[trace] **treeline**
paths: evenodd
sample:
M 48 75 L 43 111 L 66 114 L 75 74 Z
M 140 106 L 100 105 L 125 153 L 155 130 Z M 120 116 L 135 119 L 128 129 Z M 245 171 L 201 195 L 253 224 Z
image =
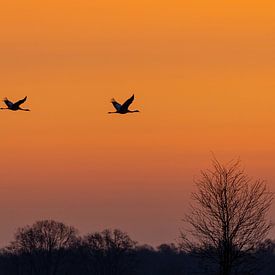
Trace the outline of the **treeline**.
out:
M 14 238 L 7 247 L 1 248 L 0 259 L 0 275 L 37 275 L 168 275 L 217 274 L 212 271 L 215 267 L 211 263 L 197 256 L 196 251 L 187 253 L 181 250 L 180 245 L 172 244 L 163 244 L 155 248 L 148 245 L 139 245 L 136 241 L 132 240 L 128 234 L 122 231 L 117 229 L 91 233 L 84 236 L 80 236 L 75 228 L 53 220 L 43 220 L 37 222 L 30 226 L 26 226 L 18 229 L 15 234 Z M 234 270 L 234 274 L 251 274 L 267 275 L 275 274 L 275 243 L 270 240 L 266 240 L 253 251 L 250 256 L 252 260 L 249 266 L 249 271 Z
M 270 192 L 265 182 L 261 180 L 252 181 L 240 165 L 239 160 L 229 162 L 227 165 L 223 165 L 214 158 L 212 162 L 212 169 L 208 169 L 201 172 L 201 176 L 196 182 L 197 191 L 192 194 L 190 208 L 183 220 L 187 226 L 180 231 L 178 244 L 162 244 L 156 248 L 146 245 L 140 245 L 126 233 L 117 229 L 91 233 L 81 237 L 75 228 L 52 220 L 39 221 L 30 226 L 19 228 L 10 244 L 0 251 L 0 275 L 184 275 L 200 274 L 223 275 L 275 275 L 275 242 L 266 239 L 274 223 L 269 219 L 269 212 L 275 195 Z

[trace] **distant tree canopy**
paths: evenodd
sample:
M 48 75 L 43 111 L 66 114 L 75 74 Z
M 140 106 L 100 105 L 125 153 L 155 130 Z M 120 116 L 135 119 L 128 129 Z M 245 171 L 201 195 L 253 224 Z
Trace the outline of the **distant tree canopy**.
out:
M 106 274 L 119 275 L 130 274 L 134 268 L 135 262 L 134 251 L 136 244 L 127 234 L 117 229 L 113 230 L 106 230 L 99 232 L 89 234 L 83 238 L 82 243 L 82 250 L 84 254 L 87 259 L 87 269 L 90 270 L 91 274 L 105 275 Z
M 216 262 L 219 267 L 219 274 L 224 275 L 228 275 L 233 272 L 233 268 L 244 261 L 247 256 L 252 254 L 267 235 L 273 224 L 266 218 L 274 195 L 268 191 L 266 185 L 263 181 L 259 180 L 253 182 L 244 172 L 240 167 L 239 161 L 234 161 L 226 165 L 222 165 L 214 158 L 211 170 L 202 171 L 200 179 L 196 182 L 197 190 L 192 197 L 193 202 L 190 213 L 186 215 L 185 220 L 190 226 L 189 235 L 183 232 L 181 236 L 182 239 L 181 244 L 183 249 L 188 252 L 192 252 Z
M 31 226 L 26 226 L 18 229 L 15 235 L 15 240 L 11 244 L 9 248 L 17 252 L 25 252 L 30 253 L 34 251 L 45 251 L 49 253 L 56 250 L 65 249 L 70 248 L 75 242 L 77 238 L 77 231 L 74 227 L 66 225 L 60 222 L 57 222 L 53 220 L 41 220 L 43 221 L 38 221 Z
M 15 240 L 8 246 L 0 250 L 0 275 L 97 275 L 196 275 L 217 274 L 212 272 L 208 272 L 197 258 L 193 256 L 193 252 L 187 253 L 182 251 L 180 246 L 173 244 L 161 244 L 157 248 L 147 245 L 139 245 L 129 237 L 129 235 L 117 229 L 112 230 L 108 229 L 98 232 L 90 233 L 83 237 L 77 235 L 76 231 L 73 227 L 64 225 L 63 223 L 48 220 L 35 223 L 33 226 L 28 226 L 18 229 L 15 235 Z M 261 259 L 263 264 L 257 272 L 249 273 L 250 275 L 271 275 L 275 274 L 275 242 L 271 240 L 266 240 L 259 244 L 254 252 L 254 256 Z M 237 275 L 243 275 L 248 273 L 233 273 Z M 52 225 L 54 230 L 49 229 Z
M 31 226 L 26 226 L 18 229 L 15 235 L 15 240 L 5 249 L 6 253 L 14 254 L 20 256 L 21 264 L 17 267 L 23 272 L 27 271 L 29 274 L 50 275 L 54 275 L 59 274 L 62 263 L 65 259 L 66 251 L 73 247 L 77 239 L 77 232 L 75 228 L 52 220 L 44 220 L 42 221 L 38 221 Z

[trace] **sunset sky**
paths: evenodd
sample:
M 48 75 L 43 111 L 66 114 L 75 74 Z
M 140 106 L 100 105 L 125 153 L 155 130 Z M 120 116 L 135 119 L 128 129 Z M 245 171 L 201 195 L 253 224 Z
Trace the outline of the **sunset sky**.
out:
M 0 245 L 5 245 L 10 241 L 16 228 L 42 219 L 51 218 L 77 227 L 81 234 L 107 228 L 119 228 L 129 233 L 132 238 L 142 243 L 157 245 L 163 242 L 174 242 L 182 225 L 181 220 L 186 212 L 194 182 L 202 169 L 208 169 L 213 151 L 219 160 L 225 163 L 233 158 L 240 157 L 247 173 L 252 177 L 266 180 L 271 190 L 275 192 L 275 1 L 197 1 L 157 1 L 51 0 L 45 1 L 11 0 L 1 2 L 0 17 L 0 62 L 1 98 L 7 97 L 11 100 L 17 100 L 27 95 L 28 99 L 24 105 L 32 112 L 1 111 L 0 164 L 1 169 L 0 192 Z M 114 111 L 110 101 L 113 97 L 122 102 L 135 93 L 136 99 L 131 107 L 142 112 L 126 115 L 108 115 L 107 111 Z M 271 211 L 275 218 L 275 206 Z

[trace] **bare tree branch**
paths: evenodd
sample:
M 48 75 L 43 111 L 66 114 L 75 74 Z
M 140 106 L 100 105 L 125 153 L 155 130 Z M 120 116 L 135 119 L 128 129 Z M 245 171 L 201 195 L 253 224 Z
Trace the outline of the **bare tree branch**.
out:
M 213 158 L 211 170 L 201 171 L 201 176 L 199 180 L 195 182 L 197 187 L 197 192 L 192 194 L 192 203 L 190 209 L 190 213 L 186 215 L 184 220 L 190 227 L 185 234 L 181 231 L 181 248 L 188 252 L 194 252 L 217 262 L 220 268 L 220 274 L 225 275 L 231 274 L 233 266 L 238 264 L 245 255 L 253 250 L 264 240 L 272 226 L 271 221 L 267 220 L 267 214 L 273 201 L 273 194 L 268 190 L 265 182 L 261 180 L 253 181 L 248 177 L 240 166 L 240 160 L 232 161 L 226 165 L 220 164 L 217 159 Z

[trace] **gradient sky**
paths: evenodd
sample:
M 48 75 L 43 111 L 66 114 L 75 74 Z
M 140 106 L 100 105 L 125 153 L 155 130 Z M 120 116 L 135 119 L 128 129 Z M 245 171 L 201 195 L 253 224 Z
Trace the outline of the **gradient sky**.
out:
M 142 243 L 158 244 L 175 241 L 194 186 L 193 182 L 201 170 L 209 167 L 212 151 L 223 163 L 240 156 L 249 176 L 267 180 L 271 190 L 275 189 L 275 1 L 269 1 L 170 1 L 128 1 L 80 0 L 18 1 L 11 0 L 1 2 L 0 17 L 0 66 L 1 96 L 16 100 L 28 95 L 28 101 L 23 105 L 32 112 L 1 111 L 0 164 L 1 169 L 0 194 L 0 245 L 8 243 L 17 227 L 32 223 L 36 220 L 51 218 L 76 226 L 82 234 L 93 231 L 117 227 L 129 233 L 132 238 Z M 121 102 L 133 94 L 137 95 L 132 107 L 142 112 L 124 116 L 106 114 L 113 110 L 110 100 L 113 96 Z M 275 217 L 275 206 L 271 211 Z

